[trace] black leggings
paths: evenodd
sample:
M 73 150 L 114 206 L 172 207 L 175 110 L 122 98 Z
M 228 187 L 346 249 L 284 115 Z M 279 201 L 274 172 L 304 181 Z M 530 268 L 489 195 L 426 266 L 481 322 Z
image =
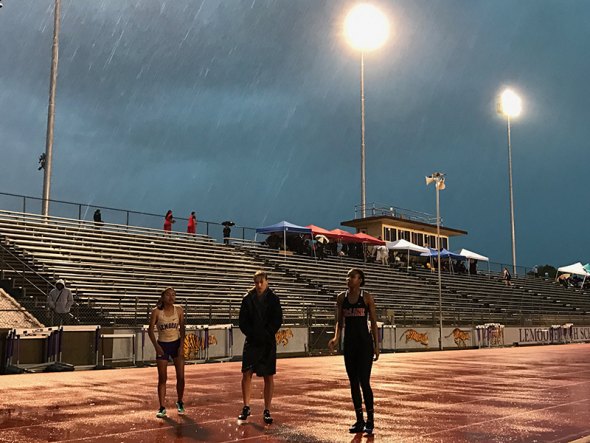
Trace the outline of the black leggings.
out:
M 346 369 L 350 384 L 353 403 L 355 410 L 362 409 L 361 388 L 366 410 L 372 412 L 374 407 L 373 402 L 373 393 L 370 384 L 370 380 L 373 358 L 373 347 L 371 342 L 360 344 L 345 344 L 344 356 Z

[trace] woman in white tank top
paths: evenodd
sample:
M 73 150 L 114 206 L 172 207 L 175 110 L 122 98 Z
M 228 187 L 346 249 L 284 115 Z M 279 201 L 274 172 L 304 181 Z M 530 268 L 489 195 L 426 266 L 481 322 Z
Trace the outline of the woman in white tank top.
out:
M 175 365 L 177 382 L 176 387 L 178 398 L 176 405 L 179 414 L 185 414 L 183 399 L 185 382 L 184 377 L 184 364 L 183 347 L 185 332 L 184 314 L 181 306 L 174 304 L 176 294 L 173 288 L 168 287 L 162 292 L 156 308 L 152 311 L 148 333 L 156 352 L 156 359 L 158 371 L 158 395 L 160 406 L 156 416 L 162 418 L 166 417 L 165 403 L 168 361 L 172 359 Z M 156 341 L 155 328 L 158 332 L 158 337 Z

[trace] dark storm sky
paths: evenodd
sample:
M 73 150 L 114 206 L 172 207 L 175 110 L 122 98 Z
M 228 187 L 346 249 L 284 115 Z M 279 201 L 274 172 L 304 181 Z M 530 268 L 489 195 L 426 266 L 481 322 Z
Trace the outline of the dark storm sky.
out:
M 52 198 L 160 213 L 172 208 L 181 217 L 196 209 L 199 219 L 218 221 L 230 218 L 243 225 L 255 227 L 284 220 L 333 228 L 354 216 L 354 205 L 360 202 L 360 143 L 359 58 L 342 37 L 342 23 L 353 2 L 329 0 L 63 0 L 59 76 L 57 94 Z M 447 173 L 447 189 L 441 193 L 441 211 L 446 225 L 469 231 L 469 237 L 451 242 L 452 249 L 466 247 L 504 262 L 511 261 L 508 192 L 506 124 L 495 112 L 495 96 L 505 86 L 511 86 L 523 97 L 523 115 L 513 122 L 512 135 L 518 264 L 527 265 L 549 263 L 557 265 L 590 260 L 586 238 L 588 161 L 590 2 L 583 0 L 402 0 L 375 2 L 390 19 L 392 34 L 384 47 L 366 56 L 367 201 L 435 213 L 434 189 L 424 185 L 424 176 L 438 170 Z M 53 0 L 5 0 L 0 15 L 0 191 L 41 196 L 42 174 L 35 169 L 38 156 L 44 150 L 53 17 Z

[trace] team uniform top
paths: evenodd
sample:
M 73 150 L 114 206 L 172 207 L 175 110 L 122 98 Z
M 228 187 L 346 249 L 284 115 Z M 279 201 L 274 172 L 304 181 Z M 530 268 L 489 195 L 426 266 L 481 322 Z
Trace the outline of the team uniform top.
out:
M 362 290 L 356 303 L 352 304 L 349 300 L 349 291 L 346 291 L 343 303 L 342 304 L 342 314 L 344 319 L 345 327 L 344 336 L 345 348 L 346 350 L 346 344 L 372 344 L 372 341 L 367 322 L 368 314 L 368 308 L 364 299 L 364 292 Z
M 178 309 L 176 305 L 174 305 L 174 313 L 170 316 L 166 316 L 164 309 L 158 311 L 156 326 L 158 331 L 158 342 L 172 342 L 177 340 L 180 338 L 179 325 L 179 320 Z

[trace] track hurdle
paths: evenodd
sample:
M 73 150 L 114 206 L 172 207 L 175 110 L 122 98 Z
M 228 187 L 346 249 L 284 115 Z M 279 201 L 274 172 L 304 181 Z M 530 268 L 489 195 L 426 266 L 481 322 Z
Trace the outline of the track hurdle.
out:
M 499 347 L 504 345 L 504 325 L 497 323 L 486 323 L 482 325 L 478 325 L 475 327 L 476 331 L 477 341 L 478 348 L 486 347 L 490 348 L 494 346 Z
M 233 325 L 229 324 L 223 324 L 219 325 L 190 325 L 186 327 L 186 333 L 183 352 L 184 352 L 185 361 L 189 363 L 202 363 L 212 361 L 230 361 L 233 357 Z
M 100 341 L 100 352 L 101 356 L 99 360 L 97 352 L 96 369 L 103 369 L 109 367 L 105 366 L 105 362 L 115 363 L 132 362 L 135 366 L 136 360 L 136 337 L 134 333 L 102 333 L 98 334 Z M 104 346 L 105 339 L 115 340 L 126 339 L 131 339 L 132 345 L 131 355 L 121 358 L 114 357 L 115 353 L 113 349 L 113 357 L 105 357 Z
M 396 325 L 386 324 L 378 321 L 379 335 L 379 340 L 382 351 L 396 351 Z
M 572 336 L 574 324 L 572 323 L 566 323 L 561 326 L 562 330 L 562 335 L 564 344 L 565 343 L 571 343 L 573 342 L 573 338 Z
M 209 350 L 209 325 L 187 325 L 185 329 L 186 333 L 182 352 L 186 363 L 203 363 L 208 360 Z
M 95 333 L 91 341 L 84 341 L 84 344 L 92 343 L 92 349 L 94 356 L 94 364 L 90 364 L 92 360 L 88 360 L 88 364 L 75 364 L 73 365 L 75 369 L 91 369 L 95 367 L 98 360 L 99 345 L 100 333 L 101 329 L 100 325 L 63 325 L 59 331 L 58 362 L 63 363 L 68 363 L 63 361 L 64 347 L 63 335 L 66 333 Z M 80 342 L 77 342 L 70 346 L 78 346 Z M 66 356 L 67 354 L 67 344 L 66 346 Z M 72 358 L 72 354 L 68 357 Z
M 210 333 L 209 345 L 211 348 L 208 356 L 210 361 L 224 362 L 233 360 L 233 324 L 222 324 L 220 325 L 209 325 Z
M 146 337 L 148 334 L 149 329 L 149 325 L 142 325 L 141 330 L 140 336 L 141 340 L 141 366 L 145 366 L 147 365 L 146 360 L 146 353 L 145 349 L 146 341 Z M 155 357 L 155 352 L 154 354 L 154 359 Z
M 43 370 L 47 367 L 55 363 L 59 345 L 59 333 L 60 327 L 48 327 L 44 328 L 14 328 L 8 334 L 7 338 L 6 361 L 6 368 L 12 372 L 23 372 L 27 371 L 32 372 Z M 41 362 L 31 363 L 21 363 L 21 352 L 22 340 L 43 340 L 43 354 Z

